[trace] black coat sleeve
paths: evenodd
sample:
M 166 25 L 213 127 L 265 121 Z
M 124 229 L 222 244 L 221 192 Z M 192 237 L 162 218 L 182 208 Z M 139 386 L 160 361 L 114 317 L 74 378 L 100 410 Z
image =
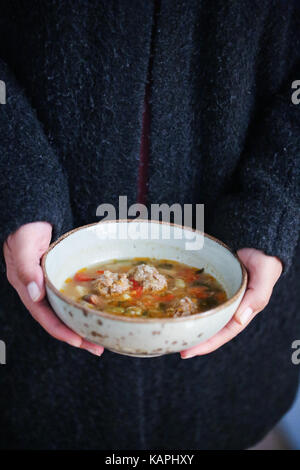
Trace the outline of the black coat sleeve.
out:
M 0 60 L 0 79 L 6 84 L 6 104 L 0 104 L 0 165 L 1 169 L 0 186 L 0 237 L 1 247 L 8 235 L 24 224 L 36 221 L 47 221 L 53 225 L 53 238 L 57 237 L 65 228 L 69 228 L 72 220 L 67 181 L 57 156 L 49 144 L 42 126 L 37 117 L 25 94 L 4 62 Z M 1 270 L 4 267 L 1 248 Z
M 249 143 L 242 156 L 234 180 L 234 185 L 217 203 L 213 218 L 212 229 L 215 235 L 226 242 L 235 250 L 245 247 L 260 249 L 267 254 L 279 257 L 282 261 L 284 266 L 284 274 L 288 271 L 293 258 L 299 237 L 300 205 L 300 105 L 292 103 L 292 82 L 300 79 L 300 64 L 298 64 L 280 92 L 264 108 L 254 124 Z

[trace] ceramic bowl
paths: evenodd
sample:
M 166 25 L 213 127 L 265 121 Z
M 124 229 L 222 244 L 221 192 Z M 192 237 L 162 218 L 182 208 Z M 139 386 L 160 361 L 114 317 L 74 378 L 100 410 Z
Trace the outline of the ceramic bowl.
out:
M 239 259 L 225 244 L 206 234 L 189 228 L 163 222 L 141 220 L 137 221 L 122 220 L 118 221 L 105 221 L 77 228 L 65 234 L 50 246 L 42 261 L 48 299 L 57 316 L 69 327 L 83 337 L 116 353 L 139 357 L 149 357 L 178 352 L 205 341 L 222 329 L 231 318 L 239 305 L 246 289 L 247 277 L 246 271 Z M 72 276 L 77 270 L 90 265 L 112 259 L 125 259 L 134 257 L 145 257 L 175 260 L 194 267 L 203 268 L 221 283 L 227 294 L 228 300 L 217 307 L 205 312 L 179 318 L 152 319 L 123 317 L 85 307 L 69 298 L 60 291 L 66 278 Z

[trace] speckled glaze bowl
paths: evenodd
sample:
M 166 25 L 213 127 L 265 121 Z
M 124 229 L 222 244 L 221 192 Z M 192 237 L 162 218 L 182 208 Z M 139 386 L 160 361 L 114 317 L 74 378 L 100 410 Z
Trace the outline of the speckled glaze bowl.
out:
M 48 299 L 55 312 L 64 323 L 81 336 L 114 352 L 137 357 L 149 357 L 178 352 L 207 340 L 219 331 L 232 317 L 240 303 L 246 289 L 247 277 L 246 270 L 236 256 L 228 247 L 218 240 L 201 232 L 173 224 L 142 220 L 137 221 L 122 220 L 118 221 L 105 221 L 81 227 L 66 233 L 50 246 L 42 261 Z M 148 257 L 175 260 L 194 267 L 203 268 L 222 284 L 228 296 L 228 300 L 217 307 L 205 312 L 181 318 L 151 319 L 122 317 L 104 312 L 94 310 L 77 303 L 60 292 L 65 279 L 73 275 L 77 270 L 90 265 L 112 259 L 125 259 L 135 257 Z M 204 244 L 201 249 L 190 249 L 190 240 L 199 245 Z

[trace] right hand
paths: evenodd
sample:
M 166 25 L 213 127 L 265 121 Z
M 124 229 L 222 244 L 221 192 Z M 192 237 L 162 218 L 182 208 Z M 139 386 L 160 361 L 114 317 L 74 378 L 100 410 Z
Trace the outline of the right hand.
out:
M 52 336 L 73 346 L 84 349 L 98 356 L 104 351 L 103 347 L 90 342 L 81 337 L 70 329 L 63 323 L 59 319 L 49 305 L 45 297 L 45 290 L 43 272 L 40 263 L 42 257 L 48 248 L 50 243 L 52 231 L 52 226 L 47 222 L 34 222 L 22 226 L 16 231 L 8 237 L 4 244 L 3 248 L 7 271 L 7 278 L 10 283 L 16 290 L 25 306 L 29 311 L 34 319 Z

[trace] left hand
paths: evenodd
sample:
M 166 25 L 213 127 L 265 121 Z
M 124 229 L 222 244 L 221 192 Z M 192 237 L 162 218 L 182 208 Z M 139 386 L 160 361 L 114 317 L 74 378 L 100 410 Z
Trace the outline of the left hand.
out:
M 224 328 L 211 338 L 206 341 L 187 350 L 181 351 L 181 357 L 185 359 L 200 355 L 205 355 L 219 348 L 236 336 L 252 321 L 254 317 L 266 307 L 269 302 L 274 286 L 278 280 L 282 272 L 282 263 L 277 257 L 269 256 L 258 250 L 250 248 L 242 248 L 237 253 L 247 270 L 249 278 L 246 292 L 233 318 L 226 324 Z

